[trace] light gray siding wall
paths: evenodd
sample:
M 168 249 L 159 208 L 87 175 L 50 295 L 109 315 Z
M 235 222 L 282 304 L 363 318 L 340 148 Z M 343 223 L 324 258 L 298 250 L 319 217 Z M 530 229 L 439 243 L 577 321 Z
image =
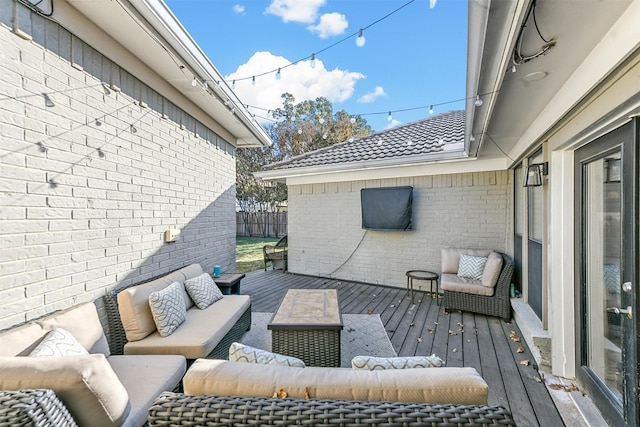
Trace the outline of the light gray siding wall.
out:
M 140 281 L 197 261 L 208 271 L 217 263 L 225 270 L 235 269 L 235 148 L 107 58 L 109 52 L 99 53 L 53 22 L 20 8 L 21 28 L 33 36 L 31 42 L 12 32 L 13 1 L 0 0 L 0 139 L 0 329 L 79 302 L 98 300 L 115 285 Z M 182 230 L 179 242 L 163 243 L 163 232 L 169 228 Z M 122 91 L 102 86 L 114 79 Z
M 406 270 L 423 269 L 440 272 L 440 249 L 445 248 L 488 248 L 512 254 L 512 173 L 508 171 L 442 175 L 407 178 L 289 186 L 289 270 L 295 273 L 323 276 L 401 287 L 406 286 Z M 360 189 L 367 187 L 384 187 L 410 185 L 414 187 L 413 231 L 366 231 L 361 228 Z

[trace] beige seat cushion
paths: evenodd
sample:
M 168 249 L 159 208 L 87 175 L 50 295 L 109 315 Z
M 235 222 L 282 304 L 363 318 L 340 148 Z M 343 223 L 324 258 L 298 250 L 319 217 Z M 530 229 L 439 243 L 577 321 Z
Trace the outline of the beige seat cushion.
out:
M 129 398 L 127 392 L 108 362 L 104 354 L 93 354 L 85 356 L 18 357 L 0 357 L 0 389 L 12 390 L 38 388 L 52 388 L 80 426 L 108 427 L 121 425 L 127 417 L 130 411 Z
M 184 393 L 191 395 L 227 395 L 269 397 L 281 389 L 286 391 L 291 398 L 304 398 L 307 386 L 310 398 L 379 401 L 394 401 L 424 403 L 435 403 L 478 404 L 483 405 L 487 403 L 488 386 L 474 368 L 403 369 L 391 370 L 358 370 L 343 368 L 330 368 L 308 367 L 303 369 L 278 365 L 264 365 L 206 359 L 199 359 L 194 362 L 183 379 Z
M 216 302 L 203 311 L 194 307 L 187 311 L 185 320 L 170 336 L 162 337 L 157 331 L 141 340 L 126 343 L 124 347 L 124 354 L 175 354 L 182 355 L 188 359 L 194 359 L 207 356 L 230 330 L 250 306 L 250 297 L 246 295 L 225 295 L 221 300 Z
M 440 280 L 441 289 L 448 291 L 460 292 L 488 296 L 494 295 L 495 287 L 486 287 L 482 285 L 482 281 L 478 280 L 460 277 L 455 274 L 442 274 Z
M 143 425 L 148 415 L 148 411 L 156 397 L 163 391 L 172 391 L 182 378 L 186 370 L 186 360 L 181 356 L 130 356 L 114 355 L 107 359 L 129 395 L 131 409 L 123 427 Z
M 460 260 L 460 255 L 464 254 L 481 257 L 487 257 L 492 252 L 491 250 L 477 249 L 452 249 L 446 248 L 441 250 L 441 274 L 455 274 L 458 272 L 458 268 Z
M 145 338 L 156 331 L 156 326 L 149 305 L 149 295 L 154 292 L 161 290 L 172 284 L 173 282 L 177 282 L 183 285 L 186 279 L 191 278 L 203 273 L 202 269 L 199 264 L 193 264 L 154 280 L 137 286 L 133 286 L 118 293 L 117 301 L 121 319 L 127 340 L 131 342 Z M 183 286 L 182 291 L 185 302 L 185 308 L 188 309 L 194 305 Z
M 48 332 L 43 329 L 41 325 L 31 322 L 19 326 L 13 327 L 4 331 L 0 332 L 0 356 L 27 356 L 38 344 Z

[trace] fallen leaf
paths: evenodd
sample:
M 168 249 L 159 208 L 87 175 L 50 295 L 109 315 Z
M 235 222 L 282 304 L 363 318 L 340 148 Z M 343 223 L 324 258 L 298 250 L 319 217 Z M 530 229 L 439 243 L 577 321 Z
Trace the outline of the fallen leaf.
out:
M 516 342 L 520 342 L 520 338 L 516 332 L 515 331 L 511 331 L 509 338 L 513 341 Z
M 516 350 L 517 353 L 522 353 L 526 350 L 521 346 L 518 346 Z
M 428 328 L 428 331 L 431 335 L 434 331 L 434 329 L 432 328 Z
M 368 315 L 372 314 L 372 310 L 370 309 L 369 309 L 367 310 L 367 314 L 370 314 Z
M 393 308 L 396 306 L 392 304 L 391 303 L 390 307 Z
M 530 362 L 529 360 L 522 360 L 520 363 L 520 364 L 525 366 L 529 366 Z
M 452 336 L 456 336 L 457 334 L 457 333 L 451 330 L 450 329 L 448 333 Z
M 418 337 L 417 340 L 418 343 L 422 343 L 423 342 L 422 338 Z
M 463 323 L 459 322 L 456 324 L 460 327 L 463 327 L 464 326 Z
M 434 322 L 435 325 L 438 325 L 438 322 Z
M 305 388 L 304 398 L 307 400 L 311 399 L 310 398 L 309 392 L 309 388 L 307 385 Z
M 533 377 L 534 381 L 535 381 L 539 383 L 543 382 L 542 381 L 539 377 Z
M 283 389 L 280 389 L 279 394 L 278 392 L 278 397 L 280 398 L 284 398 L 288 397 L 288 393 Z
M 460 328 L 462 329 L 459 329 L 460 334 L 461 333 L 464 333 L 464 329 Z
M 561 384 L 555 383 L 550 383 L 552 384 L 548 384 L 548 387 L 554 390 L 559 390 L 564 388 L 565 387 Z
M 454 353 L 458 352 L 457 351 L 457 348 L 453 348 L 452 351 Z
M 411 327 L 415 326 L 414 325 L 414 323 L 412 322 L 408 325 Z

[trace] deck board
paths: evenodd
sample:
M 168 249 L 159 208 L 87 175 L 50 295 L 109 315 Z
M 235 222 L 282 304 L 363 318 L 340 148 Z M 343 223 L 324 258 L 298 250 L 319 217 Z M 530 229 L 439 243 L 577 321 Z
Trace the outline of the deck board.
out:
M 400 356 L 426 355 L 435 354 L 443 358 L 449 366 L 470 366 L 476 368 L 489 385 L 489 404 L 503 406 L 510 410 L 518 426 L 564 426 L 563 422 L 544 384 L 535 380 L 540 378 L 530 351 L 524 341 L 517 343 L 508 338 L 512 330 L 520 336 L 520 331 L 515 323 L 507 323 L 500 319 L 477 314 L 454 312 L 447 314 L 428 293 L 416 291 L 413 304 L 407 294 L 406 289 L 285 273 L 279 270 L 258 270 L 247 274 L 242 283 L 242 292 L 252 297 L 252 311 L 274 313 L 288 289 L 297 288 L 337 289 L 342 314 L 379 314 L 393 347 Z M 530 360 L 531 364 L 527 366 L 521 364 L 521 360 Z M 522 346 L 523 352 L 518 354 L 517 347 Z

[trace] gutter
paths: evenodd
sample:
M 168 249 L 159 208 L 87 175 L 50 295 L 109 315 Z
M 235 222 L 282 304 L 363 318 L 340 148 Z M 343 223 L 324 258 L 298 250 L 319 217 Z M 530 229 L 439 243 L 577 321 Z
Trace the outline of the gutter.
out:
M 236 109 L 234 113 L 263 146 L 270 146 L 272 141 L 260 124 L 253 117 L 244 106 L 242 102 L 228 85 L 221 74 L 215 67 L 164 2 L 160 0 L 128 0 L 144 18 L 148 20 L 155 29 L 161 33 L 163 37 L 202 81 L 213 82 L 209 86 L 222 102 L 228 99 L 235 104 Z

